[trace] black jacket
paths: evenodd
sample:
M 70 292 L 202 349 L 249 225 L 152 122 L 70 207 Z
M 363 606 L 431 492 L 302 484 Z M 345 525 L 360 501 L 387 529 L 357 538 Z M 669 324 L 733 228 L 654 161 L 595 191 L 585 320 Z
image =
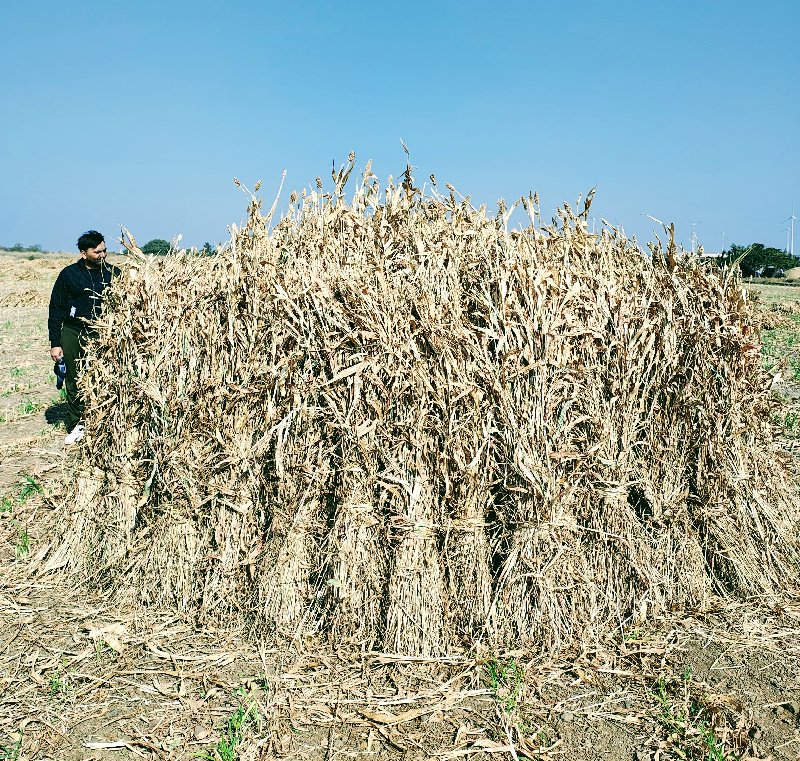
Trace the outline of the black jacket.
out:
M 102 293 L 110 284 L 113 277 L 117 277 L 122 272 L 116 267 L 102 262 L 100 268 L 93 270 L 87 267 L 83 258 L 79 260 L 61 271 L 54 285 L 49 306 L 48 328 L 51 347 L 62 345 L 61 330 L 63 325 L 69 325 L 79 330 L 88 328 L 91 324 L 102 312 Z

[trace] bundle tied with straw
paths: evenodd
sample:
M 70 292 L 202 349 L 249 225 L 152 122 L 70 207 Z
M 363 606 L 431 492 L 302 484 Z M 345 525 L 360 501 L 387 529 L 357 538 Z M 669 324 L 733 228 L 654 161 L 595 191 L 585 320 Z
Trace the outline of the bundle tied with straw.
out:
M 710 268 L 668 243 L 645 252 L 613 228 L 591 235 L 586 224 L 591 197 L 577 213 L 565 205 L 551 225 L 541 225 L 533 198 L 524 199 L 529 226 L 509 232 L 507 208 L 492 217 L 454 192 L 422 194 L 408 168 L 401 183 L 381 188 L 369 165 L 350 200 L 343 191 L 354 161 L 333 176 L 333 189 L 292 194 L 287 212 L 276 224 L 252 195 L 248 221 L 215 256 L 182 251 L 154 259 L 137 252 L 109 297 L 106 316 L 90 349 L 82 387 L 87 399 L 86 437 L 65 492 L 56 538 L 38 557 L 42 570 L 68 569 L 146 604 L 172 605 L 201 617 L 225 613 L 263 639 L 282 640 L 311 636 L 332 643 L 429 657 L 478 645 L 554 650 L 680 606 L 701 606 L 714 596 L 782 598 L 790 594 L 798 566 L 798 496 L 786 486 L 787 461 L 772 440 L 767 388 L 750 306 L 733 273 Z

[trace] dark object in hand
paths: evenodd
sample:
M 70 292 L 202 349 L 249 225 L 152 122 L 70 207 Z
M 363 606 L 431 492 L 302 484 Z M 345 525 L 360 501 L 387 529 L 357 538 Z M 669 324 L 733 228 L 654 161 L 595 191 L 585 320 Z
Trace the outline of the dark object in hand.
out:
M 59 391 L 62 388 L 66 374 L 66 365 L 63 356 L 59 361 L 55 363 L 54 368 L 54 372 L 56 376 L 56 387 Z

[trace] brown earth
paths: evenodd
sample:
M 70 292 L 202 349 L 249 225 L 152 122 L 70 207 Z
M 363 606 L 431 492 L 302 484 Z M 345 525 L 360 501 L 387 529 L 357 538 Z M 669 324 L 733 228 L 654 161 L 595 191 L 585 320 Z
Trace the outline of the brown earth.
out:
M 136 758 L 311 759 L 543 758 L 561 756 L 579 759 L 800 759 L 800 606 L 760 600 L 652 621 L 646 629 L 623 631 L 597 646 L 545 660 L 523 652 L 462 654 L 435 663 L 358 651 L 320 652 L 311 641 L 298 642 L 293 649 L 262 650 L 221 620 L 191 621 L 167 610 L 135 610 L 79 579 L 35 576 L 32 569 L 58 511 L 59 488 L 70 472 L 71 452 L 63 447 L 63 403 L 56 392 L 47 345 L 46 308 L 52 282 L 71 255 L 0 254 L 0 545 L 0 759 L 132 759 Z M 788 367 L 776 398 L 776 419 L 789 446 L 796 440 L 792 407 L 800 394 L 800 358 L 794 358 L 795 306 L 781 307 L 784 320 L 769 332 L 769 358 Z M 794 300 L 778 288 L 759 287 L 764 308 Z

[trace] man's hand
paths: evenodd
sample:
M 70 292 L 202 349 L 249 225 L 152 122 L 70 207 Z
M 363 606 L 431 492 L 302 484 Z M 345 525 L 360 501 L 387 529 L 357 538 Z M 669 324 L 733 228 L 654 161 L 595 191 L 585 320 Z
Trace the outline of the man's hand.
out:
M 56 346 L 51 348 L 50 353 L 51 358 L 56 364 L 63 356 L 63 351 L 61 347 Z

